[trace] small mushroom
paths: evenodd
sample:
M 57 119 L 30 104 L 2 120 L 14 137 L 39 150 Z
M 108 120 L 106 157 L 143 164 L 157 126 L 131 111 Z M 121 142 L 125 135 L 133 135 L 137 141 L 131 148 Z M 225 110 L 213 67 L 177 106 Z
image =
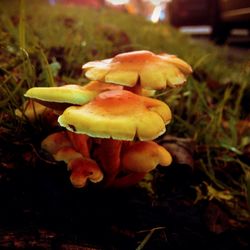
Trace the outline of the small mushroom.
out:
M 169 152 L 163 147 L 152 141 L 138 141 L 136 142 L 132 142 L 124 147 L 121 154 L 121 170 L 126 173 L 126 174 L 115 179 L 111 186 L 122 188 L 120 187 L 125 187 L 129 186 L 134 185 L 143 179 L 146 174 L 154 169 L 159 165 L 164 166 L 168 166 L 172 163 L 172 158 Z
M 84 157 L 72 147 L 68 146 L 69 147 L 61 147 L 57 152 L 53 154 L 53 158 L 57 161 L 65 161 L 63 162 L 68 163 L 72 160 L 77 158 Z
M 163 54 L 157 55 L 149 51 L 142 50 L 140 51 L 136 51 L 119 54 L 112 58 L 99 61 L 94 61 L 86 63 L 82 67 L 85 72 L 86 77 L 92 80 L 100 80 L 105 82 L 117 84 L 129 87 L 133 87 L 137 84 L 146 89 L 155 90 L 165 89 L 167 87 L 175 87 L 183 85 L 186 81 L 186 76 L 192 73 L 192 68 L 187 63 L 173 55 Z
M 72 106 L 66 109 L 58 119 L 59 124 L 64 127 L 73 132 L 86 134 L 93 137 L 106 138 L 111 138 L 121 140 L 128 140 L 130 141 L 137 137 L 141 140 L 151 140 L 156 138 L 165 132 L 165 125 L 169 123 L 171 119 L 171 112 L 167 104 L 158 100 L 140 96 L 125 90 L 114 90 L 110 91 L 107 91 L 100 94 L 92 101 L 84 106 L 78 107 Z
M 94 183 L 100 182 L 103 178 L 103 174 L 96 162 L 94 160 L 87 158 L 81 157 L 72 160 L 68 163 L 68 167 L 70 171 L 71 169 L 71 174 L 70 178 L 71 182 L 74 187 L 81 188 L 85 186 L 87 182 L 87 180 L 89 180 Z
M 42 141 L 42 148 L 50 153 L 56 161 L 64 161 L 67 165 L 68 169 L 71 173 L 70 180 L 74 186 L 79 188 L 85 186 L 88 179 L 93 182 L 100 182 L 103 178 L 103 174 L 96 162 L 88 157 L 80 153 L 84 150 L 87 150 L 87 153 L 84 151 L 84 154 L 88 154 L 89 156 L 89 149 L 85 148 L 88 137 L 84 135 L 78 135 L 72 136 L 73 133 L 67 131 L 58 132 L 50 135 Z M 80 140 L 83 139 L 83 142 Z
M 38 117 L 42 115 L 43 115 L 47 108 L 40 104 L 34 101 L 30 100 L 24 102 L 21 108 L 15 110 L 15 115 L 21 118 L 24 117 L 26 117 L 28 120 L 33 121 Z
M 66 131 L 60 131 L 62 132 L 57 132 L 52 134 L 48 136 L 42 141 L 41 145 L 42 149 L 46 150 L 48 152 L 53 155 L 54 154 L 61 148 L 66 147 L 73 147 L 73 146 L 68 136 Z
M 27 100 L 29 101 L 25 101 L 21 107 L 15 110 L 15 115 L 23 119 L 27 119 L 28 121 L 33 122 L 37 119 L 41 119 L 47 123 L 53 126 L 56 126 L 57 124 L 57 118 L 58 116 L 54 113 L 52 109 L 50 109 L 39 103 L 32 100 Z
M 67 163 L 71 160 L 77 158 L 82 157 L 81 153 L 77 152 L 70 140 L 66 131 L 62 131 L 60 132 L 54 133 L 48 136 L 42 141 L 41 145 L 42 149 L 43 149 L 50 153 L 56 161 L 63 161 Z
M 168 166 L 172 163 L 172 158 L 169 152 L 163 147 L 152 141 L 146 141 L 142 142 L 138 141 L 129 146 L 124 153 L 123 153 L 121 162 L 122 166 L 122 167 L 125 171 L 134 172 L 148 172 L 156 168 L 157 165 Z

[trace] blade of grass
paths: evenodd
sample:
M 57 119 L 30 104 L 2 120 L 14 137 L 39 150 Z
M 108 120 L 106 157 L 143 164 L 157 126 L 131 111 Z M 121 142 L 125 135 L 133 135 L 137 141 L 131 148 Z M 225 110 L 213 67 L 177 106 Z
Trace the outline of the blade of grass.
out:
M 190 134 L 193 134 L 195 131 L 195 127 L 187 121 L 178 116 L 175 115 L 174 118 L 175 119 L 190 131 Z
M 19 44 L 20 48 L 25 50 L 26 48 L 26 29 L 25 25 L 26 27 L 25 10 L 25 0 L 20 0 L 20 8 L 19 13 L 20 11 L 19 24 L 18 28 L 19 32 Z
M 200 166 L 201 168 L 204 172 L 215 185 L 222 190 L 228 190 L 233 194 L 231 195 L 235 195 L 242 196 L 243 195 L 240 189 L 240 191 L 235 190 L 221 181 L 215 177 L 215 176 L 206 166 L 206 165 L 203 160 L 200 160 Z
M 204 55 L 198 60 L 197 61 L 193 66 L 193 70 L 195 70 L 200 67 L 201 64 L 202 66 L 203 62 L 204 62 L 212 55 L 210 54 L 206 54 Z
M 48 60 L 45 54 L 41 48 L 39 48 L 39 55 L 42 66 L 43 69 L 46 77 L 46 81 L 50 87 L 56 86 L 54 80 L 54 79 L 51 68 L 48 62 Z
M 15 90 L 10 91 L 7 87 L 5 88 L 7 93 L 8 93 L 8 97 L 1 101 L 0 102 L 0 108 L 3 108 L 10 100 L 14 100 L 14 101 L 16 100 L 15 96 L 16 94 L 21 88 L 25 81 L 24 80 L 20 80 L 22 81 L 18 83 L 14 89 Z M 3 92 L 3 86 L 0 86 L 2 89 Z
M 250 171 L 249 169 L 246 173 L 245 178 L 246 186 L 246 190 L 247 202 L 249 210 L 250 210 Z
M 236 98 L 234 110 L 234 115 L 237 117 L 239 117 L 241 113 L 241 101 L 243 97 L 244 92 L 248 85 L 249 85 L 249 81 L 248 80 L 244 80 L 240 86 L 240 88 L 238 94 Z

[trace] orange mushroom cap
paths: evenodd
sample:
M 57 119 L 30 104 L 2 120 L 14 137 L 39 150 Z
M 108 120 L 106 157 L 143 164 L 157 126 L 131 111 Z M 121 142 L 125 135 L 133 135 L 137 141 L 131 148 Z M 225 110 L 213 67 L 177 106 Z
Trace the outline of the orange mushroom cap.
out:
M 122 140 L 133 140 L 136 136 L 141 140 L 152 140 L 165 132 L 165 125 L 171 120 L 171 112 L 167 104 L 158 100 L 140 96 L 124 90 L 113 90 L 111 91 L 107 91 L 100 94 L 92 101 L 84 106 L 78 107 L 72 106 L 66 109 L 58 119 L 59 124 L 64 127 L 73 132 L 86 134 L 93 137 L 106 138 L 110 138 Z
M 103 178 L 103 174 L 99 167 L 95 161 L 81 154 L 81 149 L 79 149 L 79 153 L 74 147 L 75 146 L 81 146 L 81 144 L 78 140 L 75 145 L 72 144 L 71 139 L 74 139 L 76 137 L 69 137 L 70 133 L 66 131 L 61 131 L 63 132 L 58 132 L 50 135 L 42 141 L 42 148 L 52 154 L 53 158 L 57 161 L 64 161 L 67 165 L 68 169 L 71 173 L 70 179 L 73 186 L 80 188 L 85 186 L 88 179 L 93 182 L 100 182 Z M 84 136 L 85 143 L 88 136 Z M 82 135 L 80 135 L 80 139 L 83 139 Z
M 21 108 L 15 110 L 15 115 L 21 118 L 24 117 L 26 117 L 28 120 L 33 121 L 38 117 L 42 116 L 48 109 L 39 103 L 31 100 L 29 100 L 24 102 Z
M 29 89 L 25 94 L 25 96 L 33 99 L 45 106 L 59 110 L 63 110 L 67 107 L 71 105 L 82 105 L 89 102 L 91 100 L 98 94 L 104 91 L 116 89 L 121 89 L 122 87 L 116 85 L 105 83 L 98 81 L 92 81 L 84 86 L 76 85 L 66 85 L 58 87 L 34 87 Z
M 65 161 L 67 164 L 71 159 L 75 158 L 79 158 L 80 156 L 85 157 L 90 157 L 89 151 L 89 147 L 88 142 L 89 138 L 87 135 L 81 134 L 76 134 L 69 131 L 63 131 L 55 133 L 54 133 L 48 136 L 43 140 L 41 144 L 42 148 L 48 152 L 53 155 L 54 159 L 57 161 Z
M 80 154 L 82 153 L 77 152 L 72 146 L 64 146 L 66 147 L 61 147 L 57 152 L 53 154 L 53 158 L 57 161 L 65 161 L 63 162 L 68 163 L 72 160 L 80 157 L 84 157 Z
M 163 147 L 152 141 L 147 141 L 145 142 L 136 142 L 128 147 L 124 153 L 123 153 L 121 161 L 123 169 L 127 171 L 134 172 L 148 172 L 156 168 L 157 165 L 159 164 L 163 166 L 167 166 L 171 164 L 172 160 L 172 158 L 169 152 Z
M 52 134 L 48 136 L 42 141 L 41 146 L 42 148 L 48 152 L 53 155 L 54 154 L 61 148 L 66 147 L 73 147 L 73 146 L 68 136 L 66 131 L 60 131 L 62 132 L 57 132 Z
M 118 54 L 114 58 L 98 61 L 94 61 L 86 63 L 81 67 L 86 71 L 85 76 L 92 80 L 97 80 L 131 87 L 135 86 L 139 81 L 142 87 L 142 88 L 155 90 L 164 89 L 168 86 L 173 87 L 182 85 L 186 80 L 186 76 L 192 73 L 192 68 L 187 63 L 173 55 L 163 54 L 157 55 L 149 51 L 142 50 L 140 51 L 136 51 Z
M 85 186 L 87 182 L 87 180 L 89 180 L 94 183 L 100 182 L 103 178 L 103 174 L 96 162 L 93 160 L 88 158 L 80 157 L 82 158 L 77 158 L 72 160 L 68 163 L 68 167 L 71 171 L 71 175 L 70 178 L 71 182 L 74 187 L 81 188 Z

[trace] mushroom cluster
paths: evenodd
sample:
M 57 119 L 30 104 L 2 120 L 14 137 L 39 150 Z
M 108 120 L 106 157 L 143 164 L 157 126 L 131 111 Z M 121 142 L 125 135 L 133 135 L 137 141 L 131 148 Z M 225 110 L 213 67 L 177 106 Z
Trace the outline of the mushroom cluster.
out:
M 165 54 L 157 55 L 149 51 L 135 51 L 116 55 L 114 58 L 89 62 L 82 66 L 86 76 L 91 81 L 84 86 L 74 85 L 67 85 L 59 87 L 33 87 L 24 94 L 33 101 L 54 110 L 58 117 L 58 122 L 61 127 L 66 129 L 48 136 L 42 142 L 42 148 L 51 154 L 56 161 L 65 161 L 71 174 L 70 179 L 72 184 L 76 187 L 85 187 L 88 181 L 95 183 L 99 182 L 106 186 L 123 187 L 136 184 L 150 171 L 154 169 L 159 165 L 168 167 L 172 161 L 172 157 L 166 149 L 153 141 L 165 132 L 166 125 L 170 122 L 172 117 L 170 109 L 166 103 L 148 96 L 153 95 L 154 91 L 181 86 L 192 71 L 191 67 L 185 62 L 175 56 Z

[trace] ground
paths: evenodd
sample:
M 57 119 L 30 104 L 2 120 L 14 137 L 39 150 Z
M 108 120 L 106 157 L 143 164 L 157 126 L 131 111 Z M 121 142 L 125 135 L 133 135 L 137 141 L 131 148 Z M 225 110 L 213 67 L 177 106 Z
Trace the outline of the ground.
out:
M 154 250 L 163 249 L 185 249 L 189 248 L 216 249 L 249 249 L 249 227 L 237 224 L 237 220 L 228 213 L 226 206 L 214 199 L 210 201 L 207 200 L 194 204 L 196 193 L 192 185 L 200 180 L 203 173 L 195 172 L 188 165 L 175 163 L 168 168 L 155 170 L 153 182 L 154 194 L 140 185 L 124 189 L 105 188 L 89 184 L 85 189 L 77 189 L 72 186 L 69 180 L 69 174 L 64 163 L 53 163 L 44 159 L 44 154 L 37 149 L 41 158 L 38 159 L 31 144 L 14 145 L 2 138 L 1 143 L 6 144 L 1 156 L 5 155 L 8 165 L 0 168 L 0 195 L 1 199 L 0 216 L 0 243 L 1 249 L 122 249 L 150 249 Z M 28 163 L 22 156 L 33 156 Z M 15 152 L 15 160 L 13 160 L 11 150 Z

